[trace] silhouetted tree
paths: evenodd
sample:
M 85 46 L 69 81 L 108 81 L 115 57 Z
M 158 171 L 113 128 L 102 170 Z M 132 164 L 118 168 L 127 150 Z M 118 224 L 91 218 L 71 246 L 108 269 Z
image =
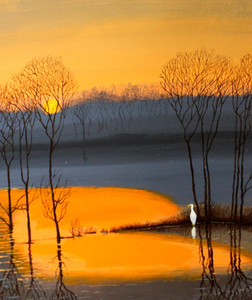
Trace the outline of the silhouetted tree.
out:
M 209 162 L 209 155 L 218 131 L 223 109 L 223 106 L 229 95 L 230 87 L 230 79 L 229 81 L 231 67 L 229 61 L 224 57 L 219 56 L 211 57 L 212 55 L 206 58 L 210 60 L 205 63 L 209 64 L 209 69 L 205 71 L 209 73 L 209 85 L 205 91 L 205 95 L 201 95 L 198 102 L 195 103 L 200 123 L 201 144 L 202 150 L 203 171 L 204 181 L 204 193 L 205 215 L 206 219 L 211 216 L 212 195 L 211 192 L 211 176 Z
M 64 120 L 66 116 L 68 108 L 76 92 L 76 83 L 71 73 L 64 65 L 61 59 L 56 57 L 47 56 L 46 58 L 35 59 L 26 65 L 19 75 L 22 79 L 23 92 L 32 103 L 36 118 L 43 128 L 49 143 L 49 154 L 48 177 L 51 197 L 53 220 L 55 224 L 58 242 L 60 239 L 60 231 L 58 221 L 57 213 L 61 205 L 59 200 L 55 199 L 55 195 L 54 180 L 58 181 L 53 172 L 53 155 L 57 146 L 59 143 L 64 127 Z M 49 106 L 53 103 L 53 107 Z
M 234 166 L 233 177 L 232 200 L 232 218 L 237 221 L 238 217 L 242 220 L 244 201 L 245 195 L 252 187 L 252 169 L 245 165 L 245 161 L 247 142 L 252 126 L 252 54 L 247 54 L 241 58 L 240 64 L 234 69 L 232 79 L 232 104 L 235 117 L 235 121 L 234 152 Z M 246 167 L 250 173 L 248 178 L 244 178 Z M 238 216 L 238 207 L 240 204 L 240 211 Z
M 35 120 L 35 116 L 32 111 L 20 111 L 19 128 L 19 160 L 21 179 L 24 185 L 25 189 L 25 207 L 27 218 L 28 240 L 30 243 L 32 238 L 31 231 L 30 203 L 35 199 L 31 199 L 29 196 L 30 178 L 30 156 L 32 148 L 32 136 L 33 128 Z M 23 143 L 24 140 L 24 145 Z
M 32 149 L 33 134 L 33 130 L 35 123 L 35 113 L 33 109 L 33 104 L 24 92 L 24 88 L 22 85 L 22 76 L 14 76 L 13 79 L 11 89 L 12 104 L 14 105 L 17 111 L 18 133 L 19 164 L 20 170 L 21 179 L 24 185 L 25 191 L 25 203 L 24 208 L 26 212 L 27 219 L 28 241 L 31 244 L 31 227 L 30 208 L 30 204 L 34 199 L 30 199 L 29 195 L 30 181 L 30 157 Z
M 164 66 L 161 73 L 161 85 L 171 107 L 175 113 L 178 120 L 183 130 L 183 136 L 186 144 L 189 159 L 192 184 L 192 190 L 194 201 L 199 212 L 198 198 L 195 180 L 195 175 L 191 142 L 196 133 L 199 131 L 201 135 L 202 159 L 203 163 L 204 185 L 205 216 L 207 219 L 210 213 L 211 201 L 211 184 L 208 157 L 218 130 L 223 105 L 227 96 L 228 86 L 229 65 L 229 61 L 224 57 L 217 55 L 213 52 L 208 52 L 205 50 L 200 50 L 189 53 L 179 53 Z
M 91 122 L 91 119 L 89 115 L 90 113 L 90 107 L 88 102 L 84 102 L 82 101 L 73 107 L 73 114 L 78 123 L 81 125 L 82 135 L 82 142 L 83 156 L 83 160 L 86 161 L 87 159 L 86 146 L 86 142 L 87 128 Z M 75 123 L 74 121 L 74 125 L 75 127 Z
M 113 100 L 109 103 L 110 112 L 108 116 L 108 120 L 109 124 L 112 128 L 111 131 L 116 134 L 119 128 L 119 115 L 120 103 L 117 102 Z
M 13 203 L 11 195 L 11 174 L 10 176 L 11 169 L 11 165 L 14 159 L 15 155 L 15 141 L 14 139 L 18 124 L 17 119 L 17 112 L 15 106 L 12 105 L 11 100 L 10 94 L 6 87 L 0 90 L 0 152 L 5 165 L 7 174 L 8 196 L 8 209 L 1 203 L 0 204 L 1 209 L 7 214 L 9 220 L 7 221 L 4 217 L 0 217 L 1 220 L 9 227 L 9 231 L 12 232 L 13 230 L 13 214 L 16 210 L 21 208 L 21 204 L 20 202 L 22 197 L 16 200 L 14 204 Z
M 59 225 L 61 221 L 64 217 L 66 213 L 68 204 L 68 197 L 70 193 L 70 189 L 65 186 L 67 186 L 67 182 L 66 181 L 64 185 L 65 187 L 60 188 L 61 184 L 61 175 L 60 175 L 55 172 L 52 174 L 53 188 L 53 192 L 54 202 L 52 202 L 52 194 L 51 187 L 50 183 L 46 185 L 43 185 L 43 179 L 42 179 L 40 191 L 40 195 L 44 210 L 44 216 L 54 222 L 56 226 L 57 240 L 59 243 L 61 238 L 59 230 Z

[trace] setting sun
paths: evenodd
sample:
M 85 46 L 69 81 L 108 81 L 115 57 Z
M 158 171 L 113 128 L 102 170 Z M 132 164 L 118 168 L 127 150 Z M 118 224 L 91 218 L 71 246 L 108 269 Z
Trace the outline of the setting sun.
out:
M 47 114 L 54 114 L 59 112 L 60 108 L 60 106 L 57 100 L 55 99 L 51 99 L 47 101 L 45 105 L 44 109 Z

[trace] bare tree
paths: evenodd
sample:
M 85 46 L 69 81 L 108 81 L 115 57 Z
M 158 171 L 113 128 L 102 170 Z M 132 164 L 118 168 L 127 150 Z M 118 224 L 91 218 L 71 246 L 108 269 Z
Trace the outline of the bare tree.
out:
M 69 230 L 71 234 L 71 235 L 73 238 L 81 236 L 84 234 L 84 228 L 81 224 L 77 218 L 71 221 L 71 226 Z
M 194 201 L 197 207 L 197 211 L 199 212 L 198 198 L 197 196 L 195 180 L 195 174 L 191 146 L 191 141 L 197 130 L 200 122 L 195 104 L 199 99 L 204 90 L 204 85 L 201 90 L 198 86 L 198 82 L 204 82 L 205 72 L 200 64 L 196 68 L 197 62 L 197 58 L 200 58 L 202 52 L 196 52 L 194 53 L 178 53 L 176 57 L 170 60 L 163 68 L 160 76 L 161 78 L 161 86 L 168 100 L 168 101 L 175 113 L 183 130 L 183 135 L 187 148 L 190 165 L 191 178 L 192 182 L 192 190 Z
M 15 106 L 12 105 L 9 92 L 6 87 L 0 90 L 0 152 L 5 165 L 7 174 L 8 196 L 8 209 L 0 202 L 0 207 L 7 215 L 9 220 L 7 222 L 6 218 L 0 217 L 3 222 L 9 227 L 10 232 L 14 231 L 13 230 L 13 214 L 16 210 L 21 208 L 21 201 L 20 203 L 22 197 L 16 200 L 14 204 L 13 203 L 11 195 L 11 176 L 10 174 L 11 170 L 11 166 L 13 162 L 15 155 L 15 141 L 14 139 L 18 124 L 17 119 L 17 112 Z
M 27 218 L 28 240 L 30 243 L 32 239 L 31 231 L 30 210 L 30 206 L 31 202 L 35 200 L 35 196 L 31 199 L 29 195 L 30 181 L 30 156 L 32 148 L 32 134 L 35 120 L 35 116 L 32 111 L 20 111 L 19 128 L 19 160 L 21 179 L 24 185 L 25 189 L 25 207 Z M 24 145 L 23 143 L 24 140 Z
M 60 58 L 48 56 L 45 58 L 35 59 L 26 65 L 19 75 L 22 80 L 23 92 L 32 104 L 36 118 L 41 125 L 49 142 L 49 155 L 48 176 L 52 208 L 53 220 L 55 224 L 58 243 L 60 240 L 60 232 L 57 213 L 60 208 L 60 201 L 55 198 L 55 182 L 58 180 L 53 172 L 53 155 L 62 135 L 67 110 L 76 92 L 76 83 L 71 73 L 64 65 Z
M 115 133 L 118 131 L 119 125 L 119 118 L 118 120 L 120 107 L 120 102 L 115 101 L 117 100 L 111 100 L 109 104 L 110 112 L 108 116 L 108 121 L 111 127 L 112 127 L 111 130 L 114 134 Z
M 202 151 L 203 170 L 204 182 L 204 196 L 205 218 L 209 219 L 211 215 L 212 196 L 211 189 L 211 175 L 209 163 L 209 156 L 215 139 L 217 135 L 224 105 L 229 95 L 230 87 L 230 79 L 229 81 L 231 66 L 229 60 L 221 56 L 217 56 L 213 57 L 209 56 L 207 64 L 209 64 L 209 69 L 207 70 L 210 74 L 209 75 L 208 81 L 209 86 L 207 86 L 206 95 L 202 95 L 195 104 L 200 122 L 201 145 Z
M 54 202 L 52 202 L 52 194 L 51 187 L 50 183 L 46 185 L 43 185 L 43 178 L 42 180 L 40 190 L 40 197 L 43 205 L 44 211 L 44 216 L 49 219 L 50 219 L 54 222 L 56 226 L 56 230 L 59 230 L 59 225 L 61 221 L 64 217 L 66 213 L 68 204 L 68 198 L 70 194 L 70 189 L 65 186 L 67 186 L 67 182 L 65 182 L 64 187 L 60 187 L 61 183 L 61 175 L 55 172 L 52 174 L 53 190 Z M 60 242 L 60 232 L 56 231 L 57 235 L 57 241 Z
M 73 109 L 73 114 L 75 118 L 81 126 L 82 134 L 82 141 L 83 157 L 84 163 L 87 159 L 86 146 L 87 127 L 91 124 L 90 111 L 90 107 L 88 102 L 81 101 L 76 105 L 75 105 Z M 74 125 L 75 127 L 75 123 L 74 121 Z
M 238 218 L 238 207 L 240 203 L 239 219 L 242 221 L 244 201 L 246 193 L 252 188 L 252 173 L 251 166 L 246 166 L 245 163 L 247 142 L 252 126 L 252 54 L 247 54 L 242 57 L 239 65 L 234 68 L 232 80 L 232 104 L 235 117 L 235 121 L 234 152 L 234 166 L 233 177 L 232 200 L 232 217 L 236 222 Z M 247 178 L 244 178 L 246 167 L 250 173 Z
M 195 51 L 191 53 L 179 53 L 164 66 L 161 73 L 161 85 L 170 105 L 175 113 L 178 120 L 183 130 L 183 135 L 187 148 L 190 165 L 193 198 L 199 212 L 198 198 L 197 193 L 193 160 L 192 147 L 191 143 L 194 136 L 199 131 L 201 135 L 202 158 L 203 162 L 204 186 L 205 216 L 207 219 L 210 213 L 211 201 L 211 188 L 210 173 L 208 161 L 208 157 L 218 130 L 223 105 L 225 101 L 228 82 L 229 61 L 224 57 L 215 54 L 213 51 L 209 52 L 204 50 Z
M 28 239 L 28 243 L 31 243 L 32 236 L 31 235 L 30 204 L 35 198 L 30 199 L 29 195 L 30 189 L 30 157 L 32 149 L 33 134 L 33 130 L 35 122 L 35 115 L 32 104 L 25 94 L 23 93 L 22 80 L 21 76 L 14 76 L 11 88 L 11 97 L 12 105 L 17 109 L 18 135 L 19 164 L 21 179 L 24 185 L 25 191 L 25 201 L 24 210 L 26 210 L 27 221 Z

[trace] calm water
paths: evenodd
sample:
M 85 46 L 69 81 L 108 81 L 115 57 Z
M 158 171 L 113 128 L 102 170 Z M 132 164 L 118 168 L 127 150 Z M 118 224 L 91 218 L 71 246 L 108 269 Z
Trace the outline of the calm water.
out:
M 182 228 L 175 227 L 153 233 L 137 232 L 119 234 L 91 235 L 73 239 L 64 239 L 59 246 L 54 239 L 38 240 L 30 245 L 18 242 L 6 232 L 5 226 L 1 223 L 0 252 L 0 299 L 164 299 L 252 299 L 252 230 L 225 226 L 205 226 L 197 227 L 194 239 L 190 227 Z
M 113 188 L 81 188 L 71 188 L 67 212 L 60 225 L 61 235 L 65 237 L 57 245 L 54 223 L 43 215 L 42 201 L 34 201 L 31 206 L 31 223 L 33 244 L 27 244 L 26 216 L 23 210 L 14 213 L 14 233 L 9 235 L 4 224 L 0 224 L 0 299 L 105 299 L 109 300 L 120 299 L 191 299 L 252 299 L 252 229 L 213 225 L 199 226 L 194 231 L 190 226 L 184 227 L 176 226 L 164 228 L 154 232 L 146 231 L 139 232 L 107 233 L 111 227 L 135 222 L 152 221 L 174 214 L 181 209 L 167 197 L 144 190 Z M 75 227 L 89 233 L 81 237 L 69 238 L 72 221 L 76 219 Z M 11 192 L 14 200 L 21 197 L 24 190 L 16 189 Z M 1 193 L 1 204 L 5 200 L 7 193 L 4 189 Z M 38 195 L 36 189 L 30 189 L 30 197 Z M 57 189 L 57 193 L 63 193 L 65 189 Z

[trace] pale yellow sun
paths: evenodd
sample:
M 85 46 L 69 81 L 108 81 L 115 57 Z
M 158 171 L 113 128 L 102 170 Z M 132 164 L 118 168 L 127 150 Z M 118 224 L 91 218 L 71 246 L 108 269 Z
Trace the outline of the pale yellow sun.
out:
M 55 99 L 52 99 L 48 100 L 45 104 L 45 105 L 44 109 L 47 114 L 54 114 L 59 112 L 60 108 L 58 101 Z

